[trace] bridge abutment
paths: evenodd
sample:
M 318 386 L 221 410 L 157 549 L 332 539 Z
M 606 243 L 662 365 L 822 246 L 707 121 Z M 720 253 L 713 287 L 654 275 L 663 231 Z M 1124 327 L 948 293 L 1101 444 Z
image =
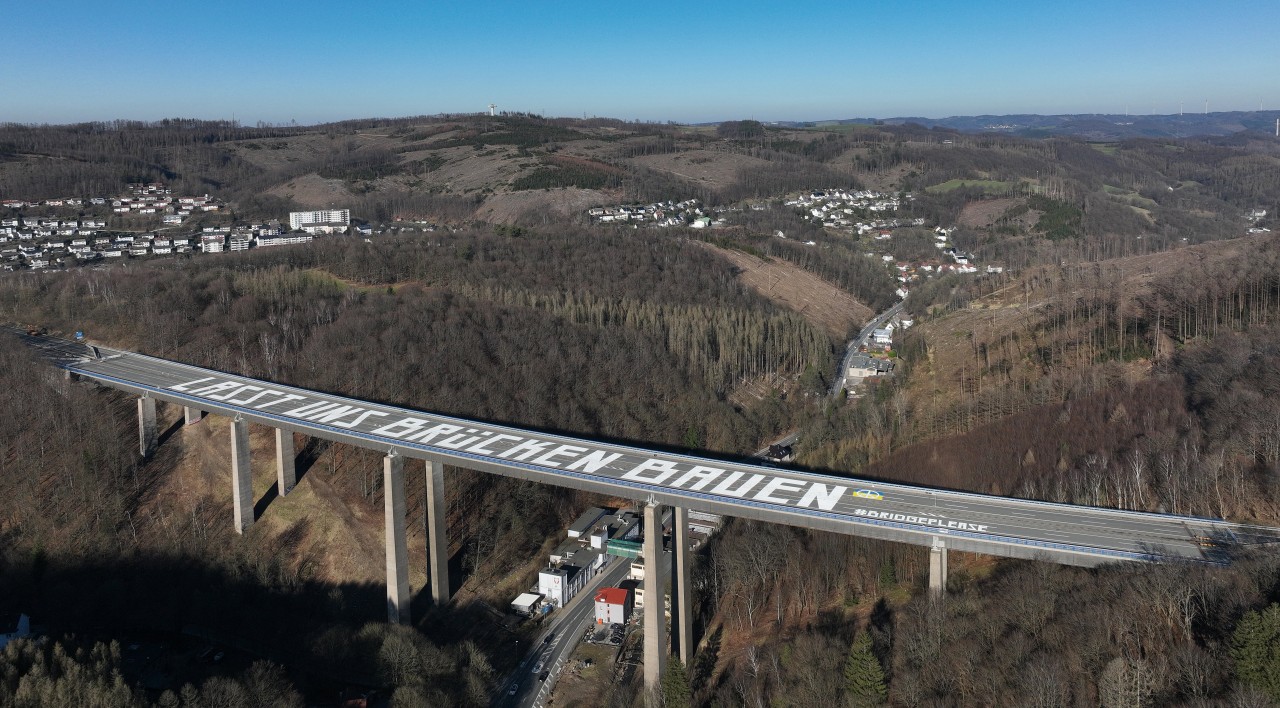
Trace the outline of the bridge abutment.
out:
M 184 406 L 184 425 L 192 425 L 201 421 L 204 416 L 204 411 L 188 406 Z
M 672 582 L 673 600 L 673 652 L 686 667 L 690 666 L 693 657 L 695 646 L 693 641 L 692 620 L 693 606 L 691 592 L 690 563 L 689 511 L 687 507 L 677 506 L 673 508 L 673 578 Z
M 946 591 L 947 569 L 947 550 L 943 541 L 935 537 L 930 548 L 929 573 L 929 594 L 933 597 L 942 597 Z
M 276 446 L 277 480 L 277 490 L 280 496 L 286 496 L 296 485 L 296 459 L 294 441 L 294 435 L 292 431 L 279 428 L 275 428 Z
M 407 549 L 405 529 L 405 508 L 403 471 L 404 458 L 393 453 L 384 457 L 384 469 L 383 488 L 384 500 L 388 622 L 408 625 L 410 621 L 410 603 Z
M 139 430 L 140 453 L 143 458 L 147 458 L 154 454 L 158 441 L 156 407 L 156 399 L 145 396 L 137 398 Z
M 444 466 L 442 462 L 434 460 L 425 460 L 426 502 L 425 518 L 429 568 L 429 580 L 433 602 L 437 605 L 442 605 L 450 599 L 448 540 L 446 530 L 446 520 L 445 485 L 443 472 Z
M 248 433 L 248 422 L 237 417 L 230 422 L 231 442 L 231 461 L 234 525 L 236 533 L 243 534 L 254 522 L 254 508 L 249 440 Z
M 643 547 L 645 576 L 643 583 L 645 599 L 644 606 L 644 684 L 647 704 L 652 702 L 660 690 L 660 680 L 665 670 L 667 650 L 665 608 L 665 592 L 661 558 L 663 550 L 662 516 L 664 507 L 656 502 L 648 502 L 644 510 L 644 536 Z

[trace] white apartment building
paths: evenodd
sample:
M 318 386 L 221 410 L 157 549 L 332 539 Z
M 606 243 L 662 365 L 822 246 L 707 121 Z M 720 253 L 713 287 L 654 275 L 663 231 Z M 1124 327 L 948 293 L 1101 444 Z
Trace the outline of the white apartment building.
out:
M 305 212 L 290 212 L 289 221 L 291 230 L 301 230 L 314 235 L 318 233 L 331 233 L 337 231 L 345 231 L 350 225 L 350 212 L 346 209 L 339 210 L 324 210 Z
M 222 253 L 225 249 L 225 238 L 224 234 L 207 233 L 201 237 L 201 245 L 203 253 Z
M 273 235 L 259 235 L 257 238 L 257 247 L 264 247 L 308 243 L 314 238 L 310 235 L 284 234 L 275 234 Z

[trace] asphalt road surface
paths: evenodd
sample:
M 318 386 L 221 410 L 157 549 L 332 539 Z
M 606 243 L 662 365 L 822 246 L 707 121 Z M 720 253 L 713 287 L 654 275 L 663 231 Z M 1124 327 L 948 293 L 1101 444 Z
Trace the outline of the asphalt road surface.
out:
M 835 398 L 846 388 L 848 371 L 852 358 L 858 353 L 861 346 L 867 344 L 874 330 L 882 327 L 884 323 L 900 312 L 904 306 L 905 302 L 898 302 L 885 311 L 879 314 L 860 331 L 857 337 L 850 341 L 847 347 L 845 355 L 841 362 L 839 370 L 836 375 L 830 395 Z
M 747 462 L 698 457 L 461 419 L 257 380 L 124 351 L 97 349 L 58 338 L 14 333 L 71 373 L 118 389 L 253 422 L 405 456 L 623 497 L 684 506 L 734 516 L 952 549 L 1089 566 L 1113 560 L 1217 560 L 1223 545 L 1275 541 L 1276 529 L 1240 526 L 1217 520 L 1056 504 L 758 466 Z
M 615 587 L 627 577 L 630 561 L 624 558 L 610 557 L 610 564 L 570 601 L 566 607 L 552 613 L 545 631 L 538 635 L 535 645 L 513 674 L 508 677 L 499 695 L 492 705 L 505 708 L 515 706 L 530 708 L 543 705 L 566 662 L 582 639 L 585 629 L 594 623 L 594 594 L 600 587 Z M 543 671 L 549 672 L 546 680 L 539 680 Z

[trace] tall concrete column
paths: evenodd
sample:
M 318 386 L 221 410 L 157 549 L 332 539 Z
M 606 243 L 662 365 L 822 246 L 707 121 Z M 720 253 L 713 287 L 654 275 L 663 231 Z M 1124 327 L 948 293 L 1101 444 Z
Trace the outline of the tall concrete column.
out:
M 407 625 L 410 621 L 410 600 L 405 519 L 404 481 L 403 476 L 404 458 L 393 453 L 384 457 L 384 477 L 383 482 L 385 525 L 385 547 L 386 557 L 388 622 Z
M 443 471 L 444 465 L 440 461 L 425 460 L 426 500 L 426 539 L 429 565 L 428 572 L 433 602 L 437 605 L 445 604 L 450 599 L 448 540 L 446 530 L 446 514 L 445 491 Z
M 231 440 L 232 486 L 234 519 L 234 526 L 237 533 L 242 534 L 254 523 L 254 507 L 249 440 L 248 435 L 248 422 L 236 417 L 230 422 Z
M 278 478 L 277 489 L 280 496 L 287 495 L 296 485 L 296 473 L 294 441 L 293 431 L 277 428 L 275 432 L 276 442 L 276 457 Z
M 940 597 L 945 594 L 947 574 L 947 550 L 943 541 L 935 537 L 932 541 L 932 545 L 930 549 L 929 576 L 929 594 L 934 597 Z
M 137 401 L 138 409 L 140 452 L 141 456 L 145 458 L 150 457 L 155 451 L 158 439 L 156 409 L 156 400 L 142 395 Z
M 667 651 L 665 609 L 665 592 L 661 558 L 663 547 L 662 519 L 663 507 L 655 502 L 648 502 L 644 510 L 644 536 L 643 547 L 645 576 L 643 581 L 644 591 L 644 684 L 648 703 L 660 690 L 660 681 L 665 669 Z
M 205 412 L 199 409 L 187 406 L 184 406 L 184 425 L 192 425 L 201 421 Z
M 693 609 L 691 592 L 689 536 L 689 515 L 687 507 L 675 506 L 674 510 L 673 531 L 673 575 L 672 588 L 674 596 L 673 609 L 673 634 L 674 644 L 673 651 L 687 668 L 693 659 L 694 650 L 692 620 Z

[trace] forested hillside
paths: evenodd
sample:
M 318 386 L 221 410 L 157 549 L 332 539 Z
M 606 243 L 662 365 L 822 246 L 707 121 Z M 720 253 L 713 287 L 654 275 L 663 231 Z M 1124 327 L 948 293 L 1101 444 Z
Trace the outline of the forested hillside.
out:
M 280 218 L 291 208 L 350 207 L 356 217 L 384 226 L 420 220 L 458 225 L 480 220 L 537 225 L 579 220 L 590 206 L 696 198 L 709 205 L 731 205 L 745 199 L 772 200 L 791 192 L 840 186 L 917 193 L 911 214 L 943 225 L 966 224 L 957 242 L 987 259 L 1017 266 L 1153 252 L 1184 244 L 1243 235 L 1242 214 L 1261 207 L 1274 215 L 1280 207 L 1280 146 L 1255 134 L 1205 139 L 1136 139 L 1097 144 L 1070 138 L 1031 139 L 1002 135 L 972 135 L 911 125 L 847 125 L 805 130 L 777 128 L 746 120 L 708 128 L 598 120 L 551 119 L 525 114 L 495 116 L 463 115 L 353 121 L 315 126 L 244 127 L 232 124 L 176 120 L 150 124 L 116 122 L 61 126 L 0 125 L 0 197 L 26 199 L 114 194 L 127 182 L 165 181 L 183 193 L 210 193 L 233 203 L 235 214 L 245 218 Z M 997 200 L 986 218 L 965 219 L 966 208 Z M 798 230 L 801 225 L 787 209 L 772 218 Z
M 1270 235 L 1166 254 L 1031 271 L 1017 278 L 976 283 L 947 278 L 909 302 L 922 320 L 901 339 L 899 374 L 859 400 L 827 410 L 803 429 L 800 462 L 833 471 L 857 469 L 876 477 L 1056 501 L 1217 517 L 1275 525 L 1280 518 L 1273 407 L 1280 290 L 1275 274 L 1276 244 Z M 953 566 L 949 596 L 944 603 L 887 601 L 898 581 L 921 583 L 925 554 L 910 549 L 896 556 L 868 548 L 857 570 L 834 567 L 842 582 L 817 594 L 842 603 L 835 616 L 803 608 L 838 557 L 817 534 L 749 528 L 737 544 L 722 538 L 711 577 L 733 589 L 718 594 L 725 628 L 754 628 L 755 645 L 704 678 L 707 698 L 792 705 L 863 695 L 869 651 L 874 681 L 895 705 L 1165 705 L 1221 700 L 1231 705 L 1266 705 L 1280 697 L 1264 675 L 1277 666 L 1252 654 L 1275 637 L 1257 628 L 1277 595 L 1275 548 L 1243 548 L 1234 568 L 1120 568 L 1091 572 L 970 557 Z M 785 558 L 793 569 L 772 580 L 749 572 L 763 545 L 767 558 Z M 784 636 L 761 636 L 759 618 L 742 613 L 765 610 Z M 823 567 L 816 579 L 798 569 Z
M 1060 501 L 1270 521 L 1278 516 L 1270 476 L 1279 461 L 1271 418 L 1272 363 L 1280 304 L 1274 237 L 1267 235 L 1155 257 L 1128 258 L 1075 268 L 1037 271 L 974 300 L 957 288 L 949 305 L 932 305 L 926 326 L 905 337 L 903 353 L 911 372 L 894 394 L 894 405 L 911 411 L 891 422 L 893 442 L 884 441 L 871 457 L 906 448 L 885 460 L 883 470 L 905 463 L 924 479 L 946 485 L 959 474 L 956 463 L 964 458 L 969 486 Z M 942 440 L 972 430 L 969 440 L 912 446 L 914 442 Z M 1036 431 L 1031 435 L 1009 436 L 1016 429 Z
M 798 464 L 823 471 L 1050 500 L 1278 523 L 1280 251 L 1268 231 L 1242 239 L 1250 212 L 1280 208 L 1280 152 L 1264 139 L 1087 141 L 968 135 L 910 125 L 780 129 L 745 120 L 707 127 L 470 114 L 258 129 L 196 122 L 0 128 L 0 197 L 109 193 L 132 181 L 162 180 L 187 193 L 217 192 L 237 219 L 280 217 L 291 208 L 341 206 L 386 231 L 370 238 L 0 276 L 0 318 L 210 367 L 412 407 L 607 438 L 739 455 L 798 428 Z M 232 705 L 247 691 L 287 704 L 353 685 L 387 690 L 396 705 L 482 705 L 517 655 L 491 615 L 527 583 L 563 527 L 595 497 L 451 469 L 448 531 L 464 583 L 449 609 L 414 608 L 414 629 L 383 626 L 378 456 L 314 442 L 300 450 L 306 471 L 298 491 L 274 501 L 246 538 L 233 536 L 223 470 L 214 457 L 228 444 L 224 420 L 170 430 L 155 460 L 138 462 L 131 400 L 56 378 L 11 341 L 0 345 L 0 614 L 29 611 L 66 650 L 19 643 L 0 656 L 0 706 L 11 696 L 113 696 L 113 704 Z M 1264 705 L 1280 699 L 1274 648 L 1280 627 L 1275 549 L 1247 548 L 1232 567 L 1071 569 L 953 554 L 949 596 L 935 603 L 921 593 L 927 555 L 919 548 L 731 520 L 697 556 L 699 657 L 687 672 L 694 705 Z M 787 193 L 837 186 L 906 194 L 900 216 L 954 229 L 950 243 L 1005 272 L 935 277 L 913 285 L 906 305 L 916 324 L 895 336 L 896 374 L 841 402 L 825 397 L 844 338 L 784 299 L 771 300 L 746 285 L 724 250 L 814 275 L 878 311 L 895 302 L 901 272 L 890 263 L 935 251 L 926 229 L 870 253 L 869 238 L 822 227 L 782 200 Z M 114 679 L 127 663 L 109 641 L 189 631 L 239 649 L 238 665 L 171 676 L 172 696 Z M 695 198 L 720 208 L 725 222 L 704 230 L 597 225 L 584 216 L 589 206 Z M 636 684 L 611 687 L 609 705 L 638 704 Z M 255 454 L 270 455 L 270 443 L 257 431 Z M 421 554 L 420 524 L 409 542 Z
M 13 277 L 0 284 L 2 308 L 61 330 L 86 329 L 94 339 L 222 369 L 437 411 L 611 438 L 742 453 L 795 424 L 807 395 L 795 381 L 806 368 L 830 370 L 834 344 L 823 330 L 738 285 L 727 262 L 682 239 L 603 236 L 589 245 L 573 234 L 525 232 L 517 239 L 479 232 L 443 235 L 429 241 L 338 242 L 231 258 Z M 377 571 L 343 578 L 329 558 L 339 549 L 326 536 L 378 533 L 380 498 L 377 458 L 335 446 L 312 447 L 302 496 L 280 507 L 291 523 L 268 514 L 245 542 L 233 543 L 217 450 L 228 443 L 216 421 L 176 432 L 155 461 L 138 466 L 128 397 L 62 382 L 10 342 L 5 347 L 2 559 L 4 608 L 28 611 L 59 631 L 124 633 L 206 626 L 304 672 L 299 680 L 312 691 L 333 679 L 404 688 L 435 702 L 482 704 L 492 669 L 514 658 L 482 608 L 510 600 L 504 594 L 537 566 L 528 560 L 578 512 L 577 493 L 475 474 L 451 475 L 451 535 L 461 566 L 476 587 L 463 589 L 458 609 L 427 615 L 424 635 L 403 636 L 393 629 L 361 626 L 379 615 L 381 586 Z M 767 374 L 782 385 L 745 408 L 726 399 L 733 387 Z M 389 642 L 410 642 L 429 673 L 387 667 Z M 254 611 L 232 615 L 223 595 Z M 181 472 L 193 460 L 208 473 Z

